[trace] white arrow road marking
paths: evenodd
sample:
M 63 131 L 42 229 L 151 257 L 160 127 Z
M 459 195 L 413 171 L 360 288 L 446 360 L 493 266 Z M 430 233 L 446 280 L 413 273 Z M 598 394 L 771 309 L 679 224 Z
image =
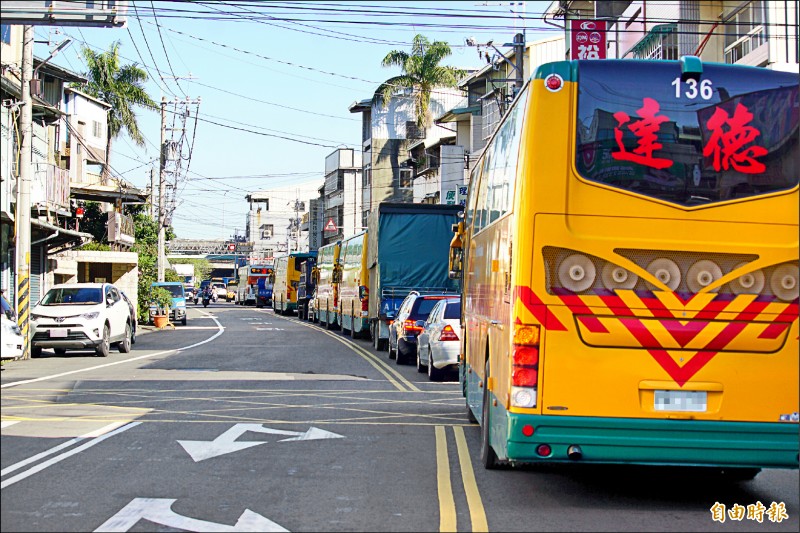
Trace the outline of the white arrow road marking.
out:
M 233 452 L 245 449 L 266 443 L 266 441 L 250 442 L 236 442 L 237 438 L 249 431 L 263 433 L 292 436 L 290 438 L 284 439 L 280 442 L 288 441 L 311 440 L 339 438 L 344 438 L 344 436 L 312 427 L 305 432 L 290 431 L 266 428 L 259 424 L 238 423 L 211 441 L 197 441 L 181 440 L 177 441 L 192 458 L 196 462 Z
M 197 532 L 287 532 L 288 530 L 263 516 L 247 509 L 240 516 L 235 525 L 231 526 L 192 518 L 175 513 L 171 508 L 176 499 L 145 498 L 136 498 L 94 531 L 99 532 L 127 532 L 142 519 L 161 525 L 186 531 Z

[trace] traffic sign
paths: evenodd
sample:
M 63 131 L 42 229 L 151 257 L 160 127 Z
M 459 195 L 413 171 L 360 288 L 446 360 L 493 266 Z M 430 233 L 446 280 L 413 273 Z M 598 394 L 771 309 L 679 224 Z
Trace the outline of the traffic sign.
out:
M 328 232 L 332 232 L 337 231 L 337 227 L 335 223 L 333 218 L 331 216 L 327 222 L 324 228 L 324 231 Z

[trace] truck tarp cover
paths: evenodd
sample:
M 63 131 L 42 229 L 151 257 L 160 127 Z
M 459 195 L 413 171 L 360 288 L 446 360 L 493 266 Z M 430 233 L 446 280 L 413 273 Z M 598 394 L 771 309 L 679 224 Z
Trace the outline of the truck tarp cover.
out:
M 456 213 L 461 209 L 456 206 L 436 206 L 443 209 L 432 210 L 428 209 L 389 208 L 382 205 L 378 222 L 377 243 L 373 240 L 376 236 L 371 227 L 368 233 L 369 242 L 368 250 L 371 269 L 377 260 L 380 270 L 381 288 L 398 287 L 406 287 L 420 289 L 445 289 L 449 291 L 458 291 L 457 281 L 449 279 L 448 272 L 449 245 L 453 235 L 452 226 L 457 220 Z M 377 257 L 372 254 L 377 250 Z

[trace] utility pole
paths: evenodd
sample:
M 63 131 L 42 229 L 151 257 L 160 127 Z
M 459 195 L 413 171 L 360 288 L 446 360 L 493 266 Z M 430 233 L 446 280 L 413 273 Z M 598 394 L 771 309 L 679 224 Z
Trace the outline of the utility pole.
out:
M 524 68 L 525 41 L 525 37 L 524 33 L 517 33 L 514 37 L 514 42 L 516 65 L 516 72 L 515 93 L 519 93 L 523 86 L 525 81 L 523 76 Z
M 159 199 L 158 236 L 158 241 L 157 278 L 159 282 L 165 281 L 165 235 L 166 223 L 165 186 L 166 148 L 166 97 L 162 96 L 161 109 L 161 132 L 160 155 Z
M 157 196 L 156 189 L 156 171 L 155 167 L 151 167 L 150 172 L 150 192 L 151 190 L 150 199 L 150 215 L 152 219 L 156 220 L 156 200 Z
M 30 197 L 32 149 L 32 99 L 30 89 L 33 67 L 34 25 L 23 25 L 23 45 L 21 79 L 21 95 L 22 103 L 20 121 L 20 149 L 18 167 L 18 193 L 16 209 L 16 289 L 15 293 L 18 322 L 24 340 L 22 359 L 28 359 L 30 354 L 29 316 L 30 310 L 30 287 L 29 283 L 31 246 L 31 212 Z

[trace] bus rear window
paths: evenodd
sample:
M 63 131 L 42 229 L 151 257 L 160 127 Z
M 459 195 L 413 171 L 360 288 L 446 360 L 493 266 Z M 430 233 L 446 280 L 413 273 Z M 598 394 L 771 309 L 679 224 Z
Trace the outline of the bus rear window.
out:
M 608 60 L 604 61 L 580 61 L 578 68 L 578 106 L 576 166 L 582 178 L 684 206 L 693 206 L 756 196 L 794 188 L 800 175 L 798 159 L 798 75 L 757 68 L 705 63 L 699 80 L 681 80 L 680 63 L 673 61 Z

